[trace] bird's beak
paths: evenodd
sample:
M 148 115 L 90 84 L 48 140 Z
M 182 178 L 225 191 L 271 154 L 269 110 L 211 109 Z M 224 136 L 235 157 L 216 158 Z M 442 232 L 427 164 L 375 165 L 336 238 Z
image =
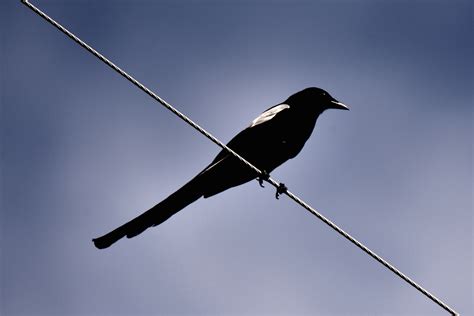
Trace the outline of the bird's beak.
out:
M 344 110 L 350 110 L 348 106 L 336 100 L 331 100 L 331 108 L 339 109 Z

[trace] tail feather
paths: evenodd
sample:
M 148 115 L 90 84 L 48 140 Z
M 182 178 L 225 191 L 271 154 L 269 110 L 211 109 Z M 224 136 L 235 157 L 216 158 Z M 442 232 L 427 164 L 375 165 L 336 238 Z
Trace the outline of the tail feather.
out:
M 186 184 L 170 196 L 150 209 L 132 220 L 117 228 L 105 235 L 95 239 L 93 241 L 96 247 L 100 249 L 107 248 L 120 239 L 124 237 L 131 238 L 138 235 L 150 227 L 159 225 L 176 213 L 185 207 L 203 196 L 202 189 L 198 176 Z

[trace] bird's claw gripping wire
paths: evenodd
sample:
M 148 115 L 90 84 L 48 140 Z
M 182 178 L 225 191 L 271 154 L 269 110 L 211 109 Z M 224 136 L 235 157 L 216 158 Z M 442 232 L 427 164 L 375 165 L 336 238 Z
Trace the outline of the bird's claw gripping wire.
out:
M 287 192 L 288 189 L 284 183 L 279 183 L 278 187 L 277 187 L 275 195 L 276 199 L 279 199 L 279 196 Z
M 265 181 L 269 181 L 270 177 L 270 174 L 265 170 L 263 170 L 261 174 L 258 176 L 257 181 L 258 181 L 260 186 L 263 187 L 264 187 L 263 182 Z M 281 195 L 287 192 L 288 189 L 284 183 L 279 183 L 278 187 L 277 187 L 275 195 L 276 199 L 279 199 L 280 195 Z
M 257 179 L 259 183 L 259 184 L 263 189 L 264 187 L 263 182 L 266 181 L 268 181 L 270 177 L 269 173 L 266 171 L 264 169 Z

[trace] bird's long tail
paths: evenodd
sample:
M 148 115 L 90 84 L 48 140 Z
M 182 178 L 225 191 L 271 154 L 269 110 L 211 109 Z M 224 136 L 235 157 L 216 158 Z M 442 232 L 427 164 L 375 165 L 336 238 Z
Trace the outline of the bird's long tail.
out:
M 107 248 L 120 239 L 124 237 L 131 238 L 138 235 L 150 227 L 159 225 L 176 213 L 185 207 L 203 196 L 202 189 L 201 180 L 199 176 L 197 176 L 171 195 L 147 211 L 130 221 L 101 237 L 93 239 L 95 246 L 100 249 Z

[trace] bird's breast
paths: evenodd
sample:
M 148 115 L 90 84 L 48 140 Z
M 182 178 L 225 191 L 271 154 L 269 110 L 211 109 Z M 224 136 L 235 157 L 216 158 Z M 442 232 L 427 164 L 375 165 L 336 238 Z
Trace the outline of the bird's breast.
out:
M 249 160 L 254 162 L 256 166 L 269 172 L 290 159 L 295 157 L 302 149 L 310 136 L 314 128 L 315 120 L 307 120 L 303 119 L 298 122 L 291 119 L 291 124 L 281 124 L 259 139 L 255 139 L 254 148 L 251 152 L 257 154 L 249 156 Z M 288 120 L 284 123 L 290 122 Z

